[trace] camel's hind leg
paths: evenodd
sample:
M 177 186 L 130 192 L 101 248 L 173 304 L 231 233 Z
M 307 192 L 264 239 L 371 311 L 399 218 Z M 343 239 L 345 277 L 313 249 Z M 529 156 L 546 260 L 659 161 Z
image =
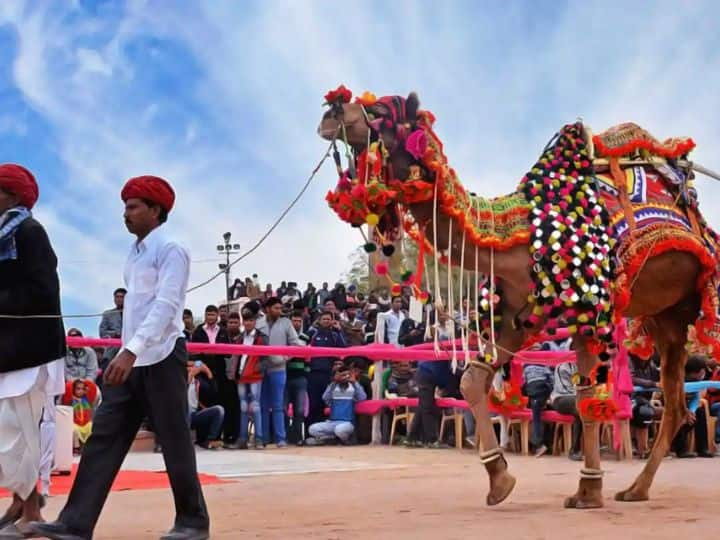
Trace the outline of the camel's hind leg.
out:
M 602 489 L 602 471 L 600 467 L 599 432 L 599 422 L 583 419 L 583 432 L 582 439 L 584 459 L 584 467 L 581 473 L 577 492 L 572 496 L 567 498 L 564 503 L 565 508 L 576 508 L 581 509 L 598 508 L 603 506 Z M 577 368 L 580 376 L 589 377 L 591 371 L 598 361 L 597 357 L 587 351 L 582 339 L 574 339 L 577 358 Z M 580 403 L 582 399 L 593 397 L 594 387 L 590 386 L 579 387 L 577 389 L 577 407 L 580 411 Z
M 697 313 L 687 308 L 673 308 L 654 318 L 651 330 L 661 357 L 661 378 L 665 403 L 660 427 L 650 456 L 645 466 L 633 484 L 627 489 L 616 494 L 615 499 L 619 501 L 643 501 L 649 499 L 649 489 L 660 465 L 669 450 L 672 440 L 681 426 L 686 413 L 684 386 L 684 369 L 687 358 L 686 343 L 687 325 L 695 318 L 689 316 L 688 312 Z
M 482 450 L 481 457 L 489 477 L 490 489 L 486 499 L 487 505 L 497 505 L 508 497 L 514 488 L 516 480 L 508 471 L 508 465 L 498 444 L 488 408 L 488 393 L 490 389 L 495 369 L 488 364 L 472 364 L 465 372 L 461 381 L 461 390 L 473 413 L 476 423 L 476 436 Z M 504 351 L 517 349 L 522 344 L 522 334 L 513 330 L 504 318 L 501 330 L 502 340 L 498 341 L 500 348 L 498 360 L 499 365 L 506 363 L 512 357 Z

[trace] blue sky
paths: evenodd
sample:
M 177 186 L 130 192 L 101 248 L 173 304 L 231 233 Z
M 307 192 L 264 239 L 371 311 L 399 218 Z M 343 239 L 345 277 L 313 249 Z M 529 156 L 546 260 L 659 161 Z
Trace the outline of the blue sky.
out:
M 480 194 L 495 195 L 511 191 L 558 127 L 581 116 L 596 132 L 624 121 L 638 122 L 660 138 L 690 134 L 698 144 L 694 160 L 720 171 L 720 8 L 716 2 L 411 2 L 237 2 L 103 1 L 25 2 L 5 0 L 0 4 L 0 161 L 22 162 L 37 174 L 42 190 L 36 213 L 47 227 L 60 259 L 64 311 L 68 313 L 92 313 L 110 306 L 112 289 L 121 284 L 121 268 L 131 240 L 122 224 L 119 191 L 126 177 L 149 173 L 167 177 L 175 187 L 179 197 L 168 227 L 190 248 L 195 261 L 190 282 L 199 282 L 217 269 L 215 246 L 226 229 L 246 248 L 260 237 L 298 191 L 324 151 L 325 143 L 315 135 L 323 93 L 343 82 L 357 94 L 369 89 L 378 95 L 418 93 L 423 107 L 434 111 L 449 160 L 469 187 Z M 324 202 L 324 193 L 335 184 L 333 168 L 328 162 L 302 200 L 267 242 L 237 268 L 239 277 L 258 272 L 262 281 L 334 282 L 349 265 L 348 256 L 360 242 L 358 235 L 335 218 Z M 702 177 L 697 182 L 702 208 L 712 224 L 720 229 L 720 183 Z M 223 297 L 222 279 L 189 296 L 188 305 L 197 311 Z M 95 321 L 69 321 L 94 334 Z

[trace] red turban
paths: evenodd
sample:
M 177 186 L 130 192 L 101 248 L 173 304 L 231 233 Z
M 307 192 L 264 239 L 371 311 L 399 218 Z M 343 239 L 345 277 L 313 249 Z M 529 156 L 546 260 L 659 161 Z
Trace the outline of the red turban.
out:
M 31 172 L 22 166 L 14 164 L 2 164 L 0 167 L 0 188 L 1 188 L 17 196 L 20 200 L 20 204 L 26 208 L 31 209 L 37 201 L 39 196 L 39 189 L 35 178 Z
M 132 178 L 127 181 L 121 192 L 121 197 L 124 202 L 132 198 L 138 198 L 150 201 L 160 206 L 169 213 L 173 207 L 175 199 L 175 194 L 169 183 L 165 180 L 156 176 L 147 175 Z

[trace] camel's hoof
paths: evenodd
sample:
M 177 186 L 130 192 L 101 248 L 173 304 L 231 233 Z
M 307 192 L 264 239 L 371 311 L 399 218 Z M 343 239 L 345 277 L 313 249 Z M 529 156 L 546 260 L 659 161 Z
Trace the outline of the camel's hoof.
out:
M 493 481 L 490 491 L 487 496 L 486 500 L 487 506 L 494 506 L 504 501 L 514 489 L 517 480 L 510 474 L 504 471 L 497 480 Z
M 636 489 L 634 485 L 628 489 L 616 493 L 614 499 L 620 502 L 636 502 L 645 501 L 649 500 L 649 496 L 647 492 L 641 492 Z
M 589 496 L 581 497 L 577 495 L 565 498 L 564 504 L 564 508 L 583 509 L 603 508 L 604 504 L 601 496 Z

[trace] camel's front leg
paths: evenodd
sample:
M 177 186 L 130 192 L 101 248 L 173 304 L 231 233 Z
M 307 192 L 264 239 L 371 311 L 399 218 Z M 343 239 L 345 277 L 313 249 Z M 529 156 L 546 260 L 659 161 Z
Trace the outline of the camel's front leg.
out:
M 508 465 L 498 444 L 490 417 L 488 406 L 488 393 L 494 374 L 494 369 L 488 364 L 478 362 L 470 365 L 463 375 L 461 382 L 461 390 L 473 413 L 476 423 L 476 435 L 482 449 L 481 459 L 488 473 L 490 482 L 490 490 L 486 499 L 487 505 L 494 505 L 498 504 L 507 498 L 514 488 L 516 480 L 508 471 Z
M 565 507 L 582 509 L 593 508 L 599 508 L 603 506 L 602 489 L 602 480 L 603 472 L 600 467 L 599 430 L 600 423 L 583 418 L 583 439 L 584 467 L 581 471 L 578 489 L 574 495 L 567 498 L 564 503 Z M 580 403 L 582 399 L 593 397 L 594 388 L 589 382 L 589 377 L 592 369 L 597 362 L 597 357 L 587 352 L 580 340 L 575 340 L 578 372 L 581 376 L 582 382 L 578 385 L 576 398 L 578 411 L 580 410 Z

